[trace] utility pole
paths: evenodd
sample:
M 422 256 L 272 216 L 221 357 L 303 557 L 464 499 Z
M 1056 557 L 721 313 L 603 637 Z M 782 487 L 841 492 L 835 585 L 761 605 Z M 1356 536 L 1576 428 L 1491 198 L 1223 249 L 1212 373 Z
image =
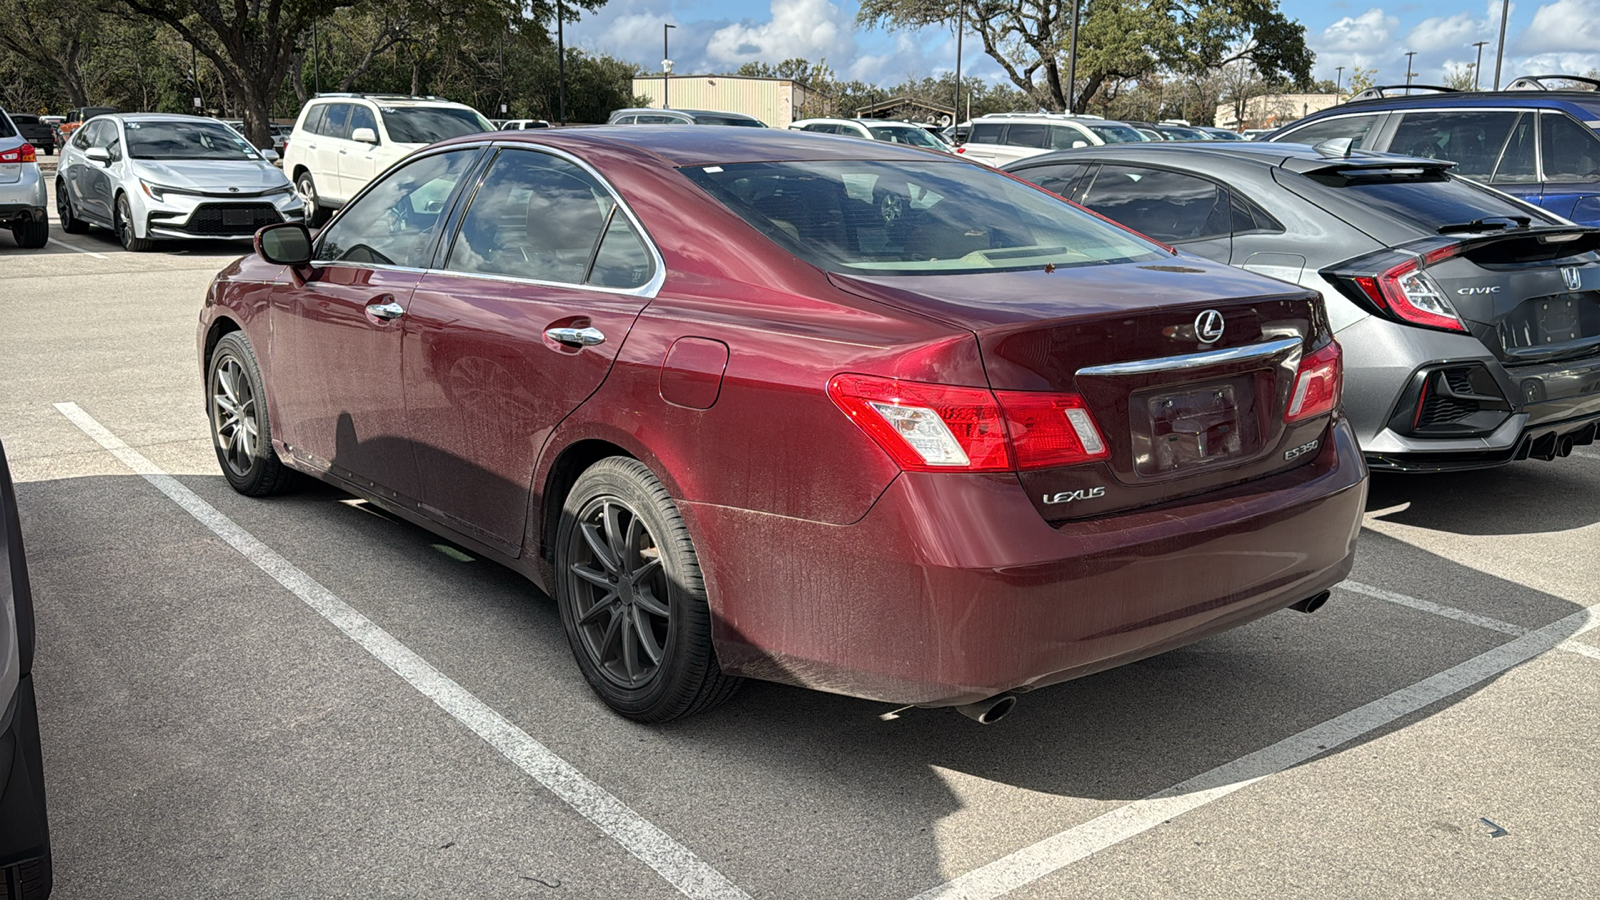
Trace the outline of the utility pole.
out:
M 1070 115 L 1074 114 L 1075 98 L 1075 87 L 1076 55 L 1078 47 L 1078 36 L 1081 0 L 1073 0 L 1071 24 L 1070 50 L 1067 91 L 1067 106 L 1066 113 Z
M 1501 76 L 1507 26 L 1507 18 L 1509 10 L 1509 0 L 1503 0 L 1499 40 L 1497 51 L 1494 85 L 1494 90 L 1498 91 L 1500 87 Z
M 667 109 L 671 107 L 668 101 L 668 93 L 672 68 L 673 64 L 670 56 L 668 38 L 669 40 L 669 30 L 677 26 L 670 24 L 663 24 L 663 91 L 662 108 Z
M 314 70 L 314 94 L 321 94 L 320 81 L 320 66 L 319 45 L 317 21 L 314 17 L 312 24 L 313 47 L 312 50 Z
M 957 42 L 957 54 L 955 72 L 955 99 L 952 116 L 952 127 L 960 122 L 962 87 L 962 44 L 964 32 L 964 20 L 965 0 L 958 7 Z
M 1486 41 L 1480 41 L 1473 44 L 1477 49 L 1477 61 L 1474 68 L 1474 91 L 1480 90 L 1481 75 L 1482 49 L 1488 42 Z
M 1342 76 L 1343 66 L 1336 66 L 1336 98 L 1342 94 Z
M 557 0 L 558 24 L 558 116 L 560 125 L 565 125 L 567 117 L 566 100 L 566 86 L 564 40 L 564 4 L 561 0 Z
M 1405 53 L 1408 59 L 1406 78 L 1406 82 L 1405 83 L 1408 89 L 1411 84 L 1413 76 L 1412 69 L 1412 60 L 1418 51 L 1409 51 Z

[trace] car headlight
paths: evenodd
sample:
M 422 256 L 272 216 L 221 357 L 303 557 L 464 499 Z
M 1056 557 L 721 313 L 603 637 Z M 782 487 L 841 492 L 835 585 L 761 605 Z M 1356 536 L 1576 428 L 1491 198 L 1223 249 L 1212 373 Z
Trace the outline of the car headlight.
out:
M 163 200 L 165 191 L 162 187 L 148 183 L 148 182 L 141 180 L 140 184 L 146 195 L 159 202 Z

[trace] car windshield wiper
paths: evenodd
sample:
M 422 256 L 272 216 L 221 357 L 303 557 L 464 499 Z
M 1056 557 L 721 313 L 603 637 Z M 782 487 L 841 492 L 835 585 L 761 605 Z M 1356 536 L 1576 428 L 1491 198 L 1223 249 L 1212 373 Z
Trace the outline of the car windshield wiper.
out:
M 1451 224 L 1444 225 L 1437 229 L 1437 233 L 1446 234 L 1487 230 L 1494 228 L 1505 230 L 1513 228 L 1527 228 L 1531 222 L 1531 217 L 1518 215 L 1503 215 L 1480 218 L 1467 223 Z

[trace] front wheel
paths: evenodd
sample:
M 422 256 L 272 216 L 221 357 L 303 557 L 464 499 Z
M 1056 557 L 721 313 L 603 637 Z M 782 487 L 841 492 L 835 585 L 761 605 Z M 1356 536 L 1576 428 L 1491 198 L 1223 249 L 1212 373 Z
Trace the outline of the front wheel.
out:
M 125 249 L 131 252 L 146 252 L 154 248 L 156 242 L 137 237 L 135 226 L 131 213 L 131 208 L 126 195 L 119 195 L 115 206 L 114 229 L 119 241 Z
M 295 182 L 296 188 L 304 203 L 305 217 L 305 224 L 310 228 L 320 227 L 327 219 L 330 212 L 321 205 L 313 177 L 310 172 L 301 172 L 297 177 Z
M 613 457 L 598 462 L 581 475 L 563 506 L 557 537 L 557 601 L 567 637 L 586 680 L 603 701 L 620 714 L 639 721 L 657 723 L 708 710 L 729 699 L 743 681 L 722 673 L 712 646 L 710 612 L 692 540 L 666 490 L 645 465 L 631 458 Z
M 207 370 L 207 407 L 216 455 L 227 480 L 237 492 L 250 496 L 265 496 L 283 492 L 293 483 L 295 473 L 281 462 L 272 447 L 271 430 L 260 371 L 249 342 L 241 332 L 235 331 L 223 336 L 217 343 Z

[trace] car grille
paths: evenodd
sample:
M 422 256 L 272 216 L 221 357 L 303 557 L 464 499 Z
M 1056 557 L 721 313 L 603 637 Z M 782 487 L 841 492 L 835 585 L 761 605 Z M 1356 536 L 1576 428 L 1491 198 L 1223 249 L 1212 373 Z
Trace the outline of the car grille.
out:
M 239 203 L 235 204 L 202 204 L 192 213 L 183 229 L 187 233 L 195 235 L 235 235 L 251 233 L 262 227 L 284 221 L 274 206 L 267 203 Z

